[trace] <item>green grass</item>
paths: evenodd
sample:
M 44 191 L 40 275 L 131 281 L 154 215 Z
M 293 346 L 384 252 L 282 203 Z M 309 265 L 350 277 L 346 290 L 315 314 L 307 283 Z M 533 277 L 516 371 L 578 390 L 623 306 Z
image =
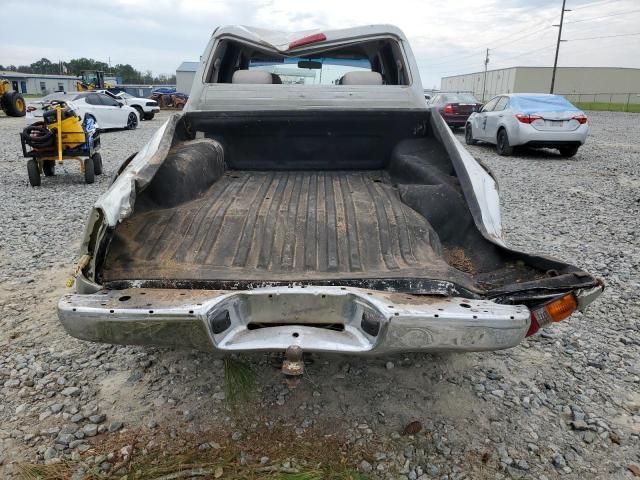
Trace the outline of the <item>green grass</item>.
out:
M 634 103 L 627 104 L 623 103 L 595 102 L 574 102 L 574 105 L 583 110 L 603 111 L 622 112 L 631 112 L 640 113 L 640 104 Z
M 224 360 L 224 381 L 225 397 L 228 405 L 232 407 L 238 407 L 251 401 L 255 396 L 257 388 L 256 382 L 255 373 L 249 364 L 227 356 Z

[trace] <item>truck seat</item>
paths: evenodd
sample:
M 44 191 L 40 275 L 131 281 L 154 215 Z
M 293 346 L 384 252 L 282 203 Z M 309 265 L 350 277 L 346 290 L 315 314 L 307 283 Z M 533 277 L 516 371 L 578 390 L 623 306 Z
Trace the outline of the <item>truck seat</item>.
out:
M 273 82 L 272 74 L 270 72 L 259 70 L 238 70 L 233 73 L 232 79 L 232 83 L 237 84 L 272 84 Z
M 369 71 L 354 71 L 345 73 L 340 80 L 340 85 L 383 85 L 383 80 L 381 74 L 377 72 Z

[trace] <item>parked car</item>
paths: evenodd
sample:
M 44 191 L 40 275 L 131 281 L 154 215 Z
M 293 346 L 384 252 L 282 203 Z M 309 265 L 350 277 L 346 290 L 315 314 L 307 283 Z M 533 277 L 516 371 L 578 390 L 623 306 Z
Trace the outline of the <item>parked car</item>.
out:
M 225 355 L 231 352 L 288 351 L 289 376 L 301 372 L 300 350 L 368 355 L 415 351 L 479 351 L 514 347 L 525 337 L 584 308 L 604 290 L 601 280 L 563 261 L 507 248 L 502 237 L 498 190 L 495 180 L 459 143 L 441 116 L 426 106 L 417 64 L 404 33 L 390 25 L 370 25 L 357 28 L 298 34 L 235 26 L 217 27 L 202 57 L 185 110 L 172 115 L 141 150 L 124 161 L 111 187 L 94 203 L 82 241 L 75 292 L 63 296 L 57 311 L 67 333 L 84 340 L 122 344 L 149 344 L 198 349 Z M 300 71 L 301 83 L 278 82 L 272 69 L 289 62 L 288 76 Z
M 477 111 L 482 107 L 482 103 L 471 93 L 439 93 L 434 96 L 429 103 L 429 106 L 438 110 L 445 121 L 451 128 L 464 127 L 468 118 L 472 113 Z
M 129 129 L 135 129 L 139 122 L 139 114 L 135 108 L 120 103 L 110 96 L 95 92 L 78 92 L 72 93 L 56 92 L 28 104 L 26 116 L 28 123 L 33 123 L 42 119 L 43 113 L 42 107 L 47 103 L 55 100 L 67 102 L 82 119 L 89 117 L 95 121 L 100 129 L 124 128 Z
M 120 102 L 136 109 L 140 118 L 146 120 L 152 120 L 154 117 L 160 110 L 158 103 L 154 100 L 148 98 L 136 97 L 125 92 L 114 93 L 108 90 L 98 90 L 99 93 L 103 93 Z
M 585 143 L 589 130 L 588 121 L 586 115 L 562 96 L 550 94 L 507 94 L 494 97 L 479 111 L 470 116 L 465 128 L 465 139 L 467 144 L 475 144 L 478 140 L 495 144 L 499 155 L 507 156 L 512 154 L 516 146 L 540 148 L 541 147 L 558 149 L 563 157 L 573 157 L 578 151 L 579 147 Z

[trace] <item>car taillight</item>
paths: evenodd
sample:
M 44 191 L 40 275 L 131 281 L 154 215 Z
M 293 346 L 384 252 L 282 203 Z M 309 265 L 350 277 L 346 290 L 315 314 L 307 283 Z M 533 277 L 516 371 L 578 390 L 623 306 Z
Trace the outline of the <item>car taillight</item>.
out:
M 534 121 L 540 119 L 542 119 L 542 117 L 538 115 L 533 115 L 517 114 L 515 115 L 518 121 L 525 124 L 530 124 Z
M 324 33 L 319 33 L 311 35 L 290 42 L 288 49 L 292 49 L 301 46 L 326 40 L 326 37 Z
M 587 122 L 587 117 L 584 115 L 578 115 L 571 118 L 576 120 L 581 124 L 586 124 Z
M 569 293 L 549 302 L 542 306 L 531 311 L 531 321 L 527 336 L 535 334 L 539 329 L 548 325 L 554 322 L 559 322 L 569 317 L 577 308 L 577 301 L 574 293 Z
M 27 112 L 31 112 L 37 110 L 36 107 L 31 106 L 27 106 L 26 109 Z
M 448 113 L 449 114 L 454 113 L 453 105 L 450 104 L 446 104 L 443 110 L 444 113 Z

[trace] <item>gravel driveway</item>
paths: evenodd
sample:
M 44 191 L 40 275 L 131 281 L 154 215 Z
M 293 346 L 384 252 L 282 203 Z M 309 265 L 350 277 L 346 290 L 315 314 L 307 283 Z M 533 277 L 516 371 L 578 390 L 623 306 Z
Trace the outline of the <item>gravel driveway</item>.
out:
M 469 146 L 469 152 L 489 165 L 500 182 L 505 240 L 518 249 L 557 256 L 605 279 L 607 290 L 591 308 L 508 351 L 460 355 L 413 355 L 365 360 L 341 357 L 313 356 L 304 383 L 289 392 L 267 354 L 249 358 L 258 382 L 259 394 L 239 415 L 224 402 L 223 362 L 203 353 L 87 344 L 66 336 L 56 318 L 55 305 L 77 258 L 78 244 L 90 205 L 106 189 L 119 162 L 141 147 L 168 115 L 162 112 L 155 120 L 142 122 L 136 131 L 105 132 L 102 139 L 105 174 L 92 185 L 84 185 L 76 164 L 71 163 L 37 188 L 30 187 L 17 135 L 25 120 L 0 116 L 0 437 L 0 478 L 15 477 L 21 462 L 56 464 L 70 461 L 78 479 L 87 471 L 116 471 L 131 454 L 132 437 L 150 439 L 144 448 L 185 438 L 200 450 L 227 448 L 207 439 L 226 437 L 232 444 L 255 441 L 255 431 L 277 425 L 302 438 L 322 440 L 328 432 L 361 449 L 346 459 L 369 478 L 411 479 L 514 478 L 632 478 L 640 473 L 640 131 L 640 114 L 590 113 L 591 137 L 574 159 L 562 159 L 554 153 L 528 152 L 510 158 L 498 157 L 491 146 Z M 301 459 L 282 459 L 254 453 L 237 461 L 294 470 Z M 401 435 L 406 424 L 419 420 L 423 430 L 413 435 Z

